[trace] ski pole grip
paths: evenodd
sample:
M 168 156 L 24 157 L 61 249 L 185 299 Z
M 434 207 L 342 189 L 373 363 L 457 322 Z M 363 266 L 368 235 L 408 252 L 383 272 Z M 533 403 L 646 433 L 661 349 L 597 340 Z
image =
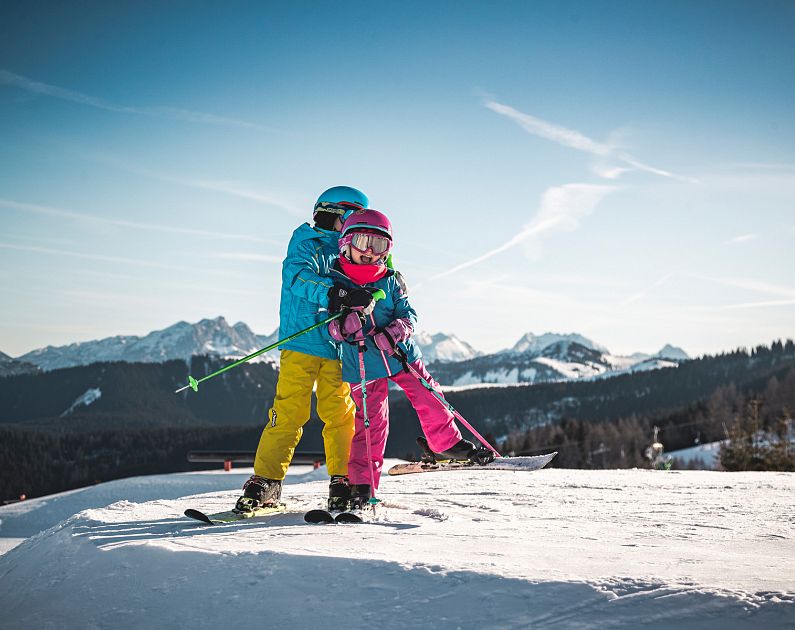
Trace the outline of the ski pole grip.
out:
M 372 293 L 372 296 L 375 302 L 377 302 L 380 300 L 385 298 L 386 296 L 385 292 L 381 289 L 378 289 Z

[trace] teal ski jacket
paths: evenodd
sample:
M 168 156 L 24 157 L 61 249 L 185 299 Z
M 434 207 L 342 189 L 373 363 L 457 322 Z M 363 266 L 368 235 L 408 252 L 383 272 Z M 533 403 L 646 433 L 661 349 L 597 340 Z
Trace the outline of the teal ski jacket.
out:
M 333 280 L 329 277 L 334 261 L 338 255 L 338 232 L 320 229 L 304 223 L 293 232 L 282 267 L 282 285 L 280 303 L 280 338 L 285 338 L 328 318 L 328 294 L 333 285 Z M 340 360 L 341 350 L 328 333 L 326 326 L 322 326 L 280 346 L 282 348 L 324 358 Z

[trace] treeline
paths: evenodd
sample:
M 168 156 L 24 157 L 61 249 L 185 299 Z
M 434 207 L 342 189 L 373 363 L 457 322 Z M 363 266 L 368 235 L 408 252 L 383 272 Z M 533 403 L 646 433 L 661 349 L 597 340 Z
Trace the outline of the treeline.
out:
M 770 346 L 760 346 L 750 351 L 743 349 L 684 362 L 678 367 L 629 374 L 603 379 L 502 387 L 487 387 L 447 392 L 446 397 L 461 413 L 481 430 L 500 436 L 504 436 L 573 419 L 592 422 L 616 421 L 620 419 L 666 417 L 708 399 L 716 389 L 732 384 L 739 388 L 762 389 L 769 378 L 795 366 L 795 342 L 775 342 Z M 416 423 L 416 414 L 401 396 L 392 407 L 393 429 L 405 423 Z
M 186 383 L 189 372 L 198 378 L 224 365 L 223 360 L 195 357 L 189 370 L 180 360 L 156 364 L 101 363 L 37 374 L 0 378 L 0 500 L 40 495 L 130 475 L 185 471 L 185 454 L 193 448 L 255 450 L 267 410 L 273 399 L 278 373 L 270 363 L 247 364 L 200 385 L 198 393 L 189 390 L 176 396 L 173 391 Z M 560 451 L 553 465 L 569 467 L 627 467 L 648 465 L 644 455 L 656 425 L 667 451 L 726 438 L 753 399 L 760 398 L 759 415 L 760 430 L 772 429 L 788 410 L 795 409 L 792 376 L 795 365 L 795 343 L 788 341 L 686 362 L 682 366 L 601 380 L 509 387 L 488 387 L 447 393 L 447 398 L 486 438 L 500 437 L 502 451 L 531 454 L 544 450 Z M 420 455 L 414 439 L 422 433 L 416 415 L 401 392 L 390 393 L 391 418 L 387 457 L 410 457 Z M 321 424 L 316 418 L 307 425 L 299 449 L 307 451 L 322 450 Z M 87 389 L 101 389 L 101 397 L 88 406 L 82 404 L 65 413 Z M 752 438 L 752 445 L 764 444 L 764 439 Z M 759 454 L 749 456 L 753 466 Z
M 265 413 L 274 396 L 278 372 L 271 363 L 249 363 L 221 375 L 199 386 L 198 392 L 187 390 L 178 395 L 173 392 L 187 383 L 189 373 L 199 378 L 227 364 L 215 357 L 193 357 L 190 368 L 182 361 L 169 361 L 161 364 L 116 362 L 61 369 L 43 373 L 0 378 L 0 423 L 67 433 L 127 428 L 131 429 L 169 427 L 228 426 L 263 424 Z M 101 396 L 90 405 L 72 405 L 90 389 L 100 390 Z
M 622 468 L 651 466 L 647 451 L 653 442 L 655 426 L 659 429 L 658 438 L 667 452 L 728 438 L 729 442 L 721 451 L 721 465 L 728 470 L 795 470 L 795 452 L 790 446 L 792 415 L 795 408 L 795 368 L 789 368 L 782 373 L 770 377 L 762 387 L 754 386 L 739 388 L 733 383 L 716 388 L 708 399 L 671 414 L 653 415 L 634 414 L 610 420 L 593 421 L 570 417 L 560 422 L 513 433 L 502 444 L 503 451 L 519 455 L 528 455 L 555 450 L 560 453 L 552 465 L 569 468 Z
M 130 476 L 188 471 L 187 452 L 194 449 L 217 448 L 236 450 L 254 450 L 259 439 L 260 427 L 201 428 L 197 429 L 174 428 L 123 430 L 108 430 L 86 433 L 65 434 L 0 426 L 0 460 L 2 467 L 0 478 L 0 500 L 18 499 L 22 495 L 31 498 Z
M 795 445 L 792 440 L 793 435 L 792 416 L 788 409 L 776 419 L 764 419 L 760 413 L 764 406 L 764 400 L 757 398 L 748 401 L 746 413 L 736 421 L 729 432 L 728 441 L 722 445 L 720 452 L 720 462 L 723 469 L 730 471 L 772 471 L 795 472 Z

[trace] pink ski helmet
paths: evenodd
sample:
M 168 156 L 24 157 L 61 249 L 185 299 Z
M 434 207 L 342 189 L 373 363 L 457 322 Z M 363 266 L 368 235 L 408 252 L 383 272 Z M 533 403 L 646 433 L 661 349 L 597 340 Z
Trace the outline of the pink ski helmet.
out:
M 392 247 L 392 230 L 390 220 L 381 212 L 370 209 L 355 210 L 345 219 L 340 232 L 339 247 L 340 253 L 345 253 L 349 245 L 361 252 L 366 252 L 369 248 L 375 255 L 388 254 Z

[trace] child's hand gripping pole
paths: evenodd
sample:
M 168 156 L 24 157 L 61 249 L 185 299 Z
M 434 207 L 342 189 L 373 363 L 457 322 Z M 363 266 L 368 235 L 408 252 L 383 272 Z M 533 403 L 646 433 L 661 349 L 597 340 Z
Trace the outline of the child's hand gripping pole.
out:
M 496 457 L 501 457 L 497 449 L 492 446 L 448 401 L 428 383 L 422 375 L 408 362 L 408 358 L 403 349 L 398 346 L 394 355 L 401 363 L 405 372 L 411 374 L 454 416 L 486 447 L 495 453 Z
M 176 394 L 190 388 L 197 393 L 199 384 L 242 364 L 304 334 L 323 326 L 341 317 L 346 311 L 341 311 L 318 323 L 304 329 L 292 335 L 280 340 L 245 357 L 198 380 L 189 375 L 187 385 L 175 391 Z M 380 289 L 373 293 L 373 300 L 377 301 L 386 297 L 384 292 Z

